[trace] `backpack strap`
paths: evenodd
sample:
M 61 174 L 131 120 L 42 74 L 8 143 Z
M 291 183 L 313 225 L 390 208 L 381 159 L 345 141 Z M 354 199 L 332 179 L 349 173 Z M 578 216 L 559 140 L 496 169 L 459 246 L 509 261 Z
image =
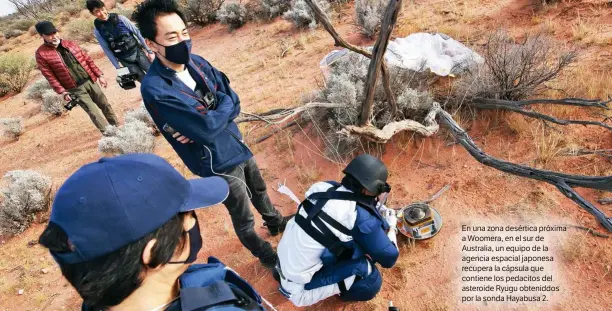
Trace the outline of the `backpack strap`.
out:
M 320 192 L 311 194 L 302 202 L 298 208 L 303 208 L 307 214 L 307 218 L 303 216 L 298 212 L 295 217 L 296 222 L 307 234 L 334 254 L 338 258 L 342 258 L 351 253 L 352 249 L 346 247 L 342 241 L 327 227 L 326 223 L 343 234 L 349 236 L 353 236 L 350 230 L 327 214 L 322 209 L 330 199 L 339 199 L 346 200 L 355 198 L 356 196 L 347 196 L 344 192 L 336 192 L 340 185 L 333 185 L 325 192 Z M 315 205 L 309 200 L 316 199 Z M 346 194 L 352 194 L 347 192 Z

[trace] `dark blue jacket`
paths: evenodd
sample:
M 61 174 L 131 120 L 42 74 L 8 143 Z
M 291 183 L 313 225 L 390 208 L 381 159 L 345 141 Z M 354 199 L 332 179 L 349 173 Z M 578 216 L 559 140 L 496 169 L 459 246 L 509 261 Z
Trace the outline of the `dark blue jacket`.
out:
M 164 136 L 186 165 L 194 174 L 204 177 L 212 176 L 213 172 L 222 173 L 230 170 L 253 156 L 248 147 L 243 143 L 241 134 L 234 120 L 240 114 L 240 101 L 238 95 L 231 89 L 229 79 L 202 57 L 192 54 L 187 68 L 198 85 L 204 90 L 210 90 L 215 94 L 216 107 L 212 110 L 207 110 L 196 93 L 184 84 L 176 75 L 175 71 L 166 67 L 156 58 L 142 82 L 141 91 L 144 103 L 153 120 Z M 194 142 L 189 144 L 181 144 L 167 132 L 163 130 L 164 126 L 169 126 Z

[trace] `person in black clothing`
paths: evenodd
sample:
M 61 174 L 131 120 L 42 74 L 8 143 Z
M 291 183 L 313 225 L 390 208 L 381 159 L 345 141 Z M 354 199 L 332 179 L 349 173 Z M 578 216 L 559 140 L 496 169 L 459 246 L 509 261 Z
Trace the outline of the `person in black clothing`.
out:
M 86 5 L 91 14 L 95 16 L 94 25 L 95 27 L 94 34 L 107 56 L 116 69 L 123 67 L 127 67 L 131 73 L 136 73 L 138 76 L 138 81 L 141 82 L 155 56 L 155 54 L 148 47 L 138 28 L 126 17 L 115 13 L 109 13 L 104 3 L 100 0 L 87 0 Z

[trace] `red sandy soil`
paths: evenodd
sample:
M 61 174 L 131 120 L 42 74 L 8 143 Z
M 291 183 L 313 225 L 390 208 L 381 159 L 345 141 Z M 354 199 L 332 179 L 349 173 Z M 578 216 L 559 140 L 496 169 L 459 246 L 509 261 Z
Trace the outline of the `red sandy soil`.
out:
M 548 184 L 509 175 L 478 163 L 458 145 L 449 145 L 444 135 L 426 139 L 408 133 L 399 135 L 388 144 L 383 157 L 391 172 L 392 193 L 388 205 L 399 206 L 428 197 L 447 183 L 453 188 L 432 204 L 444 217 L 444 230 L 433 239 L 411 245 L 400 237 L 400 259 L 394 268 L 383 271 L 384 282 L 382 292 L 371 302 L 346 304 L 334 298 L 303 310 L 385 310 L 389 299 L 403 310 L 612 310 L 612 244 L 609 239 L 596 238 L 574 229 L 556 237 L 560 251 L 556 257 L 557 270 L 562 276 L 563 291 L 551 304 L 470 306 L 461 307 L 458 298 L 460 267 L 458 244 L 461 224 L 496 221 L 525 223 L 542 221 L 576 224 L 605 231 L 591 216 Z M 507 27 L 519 38 L 524 32 L 539 30 L 550 18 L 548 35 L 579 49 L 583 56 L 573 70 L 586 80 L 580 85 L 591 85 L 597 80 L 598 88 L 575 90 L 575 96 L 604 96 L 612 89 L 609 73 L 596 76 L 598 72 L 611 68 L 612 9 L 601 1 L 574 1 L 541 10 L 527 1 L 421 1 L 409 1 L 399 21 L 395 36 L 404 36 L 415 31 L 441 31 L 476 47 L 484 42 L 486 34 L 500 27 Z M 323 30 L 299 32 L 283 20 L 270 23 L 251 23 L 231 33 L 222 25 L 191 29 L 195 51 L 206 58 L 230 77 L 233 86 L 242 99 L 243 111 L 259 112 L 276 107 L 288 107 L 298 103 L 302 94 L 315 89 L 323 82 L 317 62 L 332 49 L 333 39 Z M 24 116 L 27 132 L 17 141 L 0 140 L 0 173 L 18 169 L 33 169 L 52 177 L 56 187 L 81 165 L 98 159 L 97 143 L 100 135 L 84 112 L 77 108 L 61 118 L 49 119 L 39 112 L 38 104 L 26 99 L 24 93 L 0 101 L 0 116 L 5 117 Z M 0 238 L 0 310 L 80 310 L 79 296 L 63 278 L 50 256 L 36 242 L 44 224 L 36 224 L 15 238 Z M 318 180 L 339 179 L 343 163 L 334 163 L 323 157 L 323 144 L 317 139 L 316 129 L 308 127 L 284 132 L 261 144 L 252 146 L 269 187 L 272 200 L 286 214 L 295 212 L 295 205 L 272 189 L 284 180 L 301 198 L 307 186 Z M 205 242 L 199 261 L 211 255 L 218 257 L 248 280 L 279 310 L 297 310 L 280 294 L 272 277 L 237 240 L 225 207 L 219 206 L 198 213 Z M 512 115 L 507 122 L 504 114 L 485 112 L 475 119 L 462 121 L 481 148 L 493 155 L 517 163 L 534 165 L 536 136 L 531 131 L 539 124 Z M 547 164 L 547 168 L 580 174 L 612 175 L 612 164 L 602 156 L 556 157 Z M 576 126 L 564 129 L 563 141 L 591 148 L 612 148 L 612 136 L 609 131 Z M 111 81 L 106 93 L 118 116 L 138 106 L 142 98 L 137 90 L 124 91 Z M 347 6 L 337 18 L 339 32 L 353 43 L 367 45 L 373 42 L 361 38 L 352 27 L 353 9 Z M 165 158 L 186 175 L 191 175 L 163 138 L 157 138 L 155 153 Z M 97 45 L 87 44 L 87 48 L 108 77 L 114 77 L 114 69 Z M 17 50 L 33 54 L 40 39 L 24 35 Z M 578 40 L 572 28 L 578 17 L 593 31 Z M 257 231 L 276 246 L 279 239 L 270 237 L 257 218 Z M 604 194 L 580 189 L 580 193 L 592 202 Z M 281 58 L 283 42 L 296 45 Z M 588 113 L 571 110 L 560 113 L 588 117 Z M 247 139 L 259 137 L 266 130 L 256 129 Z M 564 76 L 565 86 L 580 82 Z M 612 215 L 612 207 L 599 206 L 608 215 Z M 245 134 L 253 125 L 243 127 Z

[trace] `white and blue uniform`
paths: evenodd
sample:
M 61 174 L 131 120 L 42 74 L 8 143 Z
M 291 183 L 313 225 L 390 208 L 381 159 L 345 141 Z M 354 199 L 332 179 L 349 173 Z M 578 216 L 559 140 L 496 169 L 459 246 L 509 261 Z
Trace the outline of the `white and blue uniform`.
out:
M 389 225 L 376 210 L 374 198 L 369 202 L 359 202 L 348 200 L 328 199 L 319 211 L 334 219 L 325 218 L 313 219 L 312 226 L 318 229 L 317 221 L 329 230 L 319 230 L 331 232 L 337 240 L 338 244 L 342 244 L 352 250 L 347 258 L 340 259 L 333 255 L 329 248 L 323 245 L 303 229 L 296 219 L 309 217 L 309 213 L 306 208 L 300 208 L 295 218 L 289 221 L 277 249 L 281 276 L 281 291 L 295 306 L 309 306 L 334 295 L 339 295 L 346 300 L 369 300 L 377 294 L 382 284 L 382 279 L 374 264 L 379 263 L 382 267 L 389 268 L 394 265 L 399 255 L 397 247 L 387 236 Z M 349 189 L 332 182 L 320 182 L 313 185 L 306 193 L 307 199 L 314 194 L 338 193 L 344 192 L 344 195 L 352 194 Z M 329 225 L 334 220 L 346 229 L 338 231 L 337 226 Z M 316 205 L 317 200 L 309 199 L 310 203 Z M 372 259 L 367 259 L 366 254 Z

